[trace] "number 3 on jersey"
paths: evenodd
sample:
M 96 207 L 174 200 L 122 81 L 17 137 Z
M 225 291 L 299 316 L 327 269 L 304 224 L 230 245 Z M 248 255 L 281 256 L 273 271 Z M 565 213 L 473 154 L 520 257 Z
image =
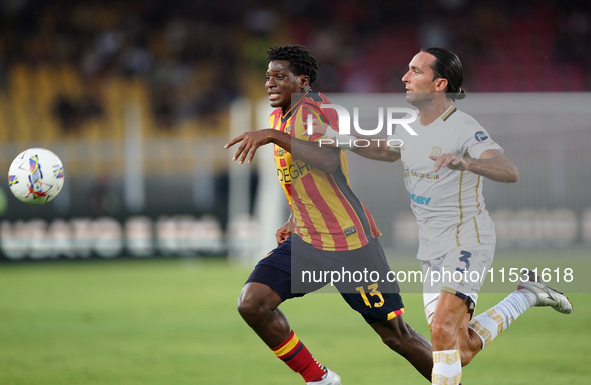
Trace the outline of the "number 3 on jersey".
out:
M 369 292 L 370 296 L 377 296 L 380 301 L 380 302 L 373 304 L 373 307 L 381 307 L 384 303 L 385 302 L 381 292 L 377 291 L 378 286 L 378 282 L 368 286 L 368 289 L 372 291 Z M 368 297 L 367 296 L 363 286 L 358 286 L 360 287 L 356 287 L 356 291 L 360 292 L 360 293 L 365 304 L 367 306 L 372 309 L 372 305 L 370 302 Z

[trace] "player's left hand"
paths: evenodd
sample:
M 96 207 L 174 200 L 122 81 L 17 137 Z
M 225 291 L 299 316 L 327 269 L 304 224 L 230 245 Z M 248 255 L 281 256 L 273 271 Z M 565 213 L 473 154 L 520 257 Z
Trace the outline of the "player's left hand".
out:
M 254 157 L 257 149 L 262 146 L 271 142 L 269 132 L 275 130 L 269 129 L 264 129 L 262 130 L 247 132 L 233 139 L 224 146 L 225 150 L 237 143 L 242 142 L 235 154 L 233 158 L 234 162 L 239 159 L 239 164 L 243 164 L 246 159 L 249 164 Z
M 311 119 L 312 125 L 311 131 L 307 121 L 305 123 L 306 130 L 305 132 L 309 137 L 318 134 L 324 137 L 325 137 L 326 132 L 328 127 L 328 124 L 323 122 L 317 118 L 315 117 Z
M 467 170 L 468 166 L 466 159 L 450 153 L 446 153 L 439 156 L 430 155 L 429 158 L 435 161 L 434 168 L 434 172 L 439 171 L 441 167 L 446 167 L 450 169 L 455 170 L 463 171 Z

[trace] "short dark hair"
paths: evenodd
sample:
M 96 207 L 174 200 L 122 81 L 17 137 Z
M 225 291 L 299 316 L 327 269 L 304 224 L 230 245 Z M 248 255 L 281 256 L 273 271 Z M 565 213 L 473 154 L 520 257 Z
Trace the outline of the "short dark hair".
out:
M 463 83 L 463 67 L 458 56 L 451 51 L 443 48 L 435 47 L 431 47 L 427 48 L 422 48 L 421 51 L 432 55 L 437 58 L 431 67 L 434 73 L 434 78 L 444 78 L 449 82 L 446 91 L 446 96 L 453 100 L 457 99 L 459 100 L 466 97 L 466 92 L 461 87 Z
M 311 87 L 316 81 L 318 77 L 319 68 L 316 59 L 312 56 L 310 51 L 305 47 L 297 45 L 289 45 L 285 46 L 278 46 L 270 47 L 267 52 L 267 61 L 269 62 L 279 60 L 285 60 L 291 62 L 289 67 L 295 75 L 304 75 L 308 76 L 310 80 L 309 83 Z

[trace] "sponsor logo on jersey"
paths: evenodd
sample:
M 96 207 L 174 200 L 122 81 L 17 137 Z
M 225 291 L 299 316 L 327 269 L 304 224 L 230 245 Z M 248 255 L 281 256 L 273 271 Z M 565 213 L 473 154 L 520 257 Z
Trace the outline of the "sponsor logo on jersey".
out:
M 479 142 L 485 141 L 488 137 L 486 133 L 482 131 L 479 131 L 475 133 L 475 139 Z
M 280 181 L 288 184 L 297 179 L 311 172 L 312 168 L 303 161 L 298 160 L 290 165 L 289 167 L 277 168 L 277 174 Z
M 410 194 L 411 199 L 418 204 L 423 204 L 428 205 L 431 199 L 432 198 L 428 197 L 419 196 L 415 194 Z
M 437 180 L 441 179 L 440 178 L 439 175 L 435 174 L 421 173 L 414 171 L 411 170 L 410 173 L 412 176 L 420 179 Z
M 441 148 L 437 146 L 433 146 L 431 153 L 432 154 L 430 155 L 439 156 L 442 154 L 442 150 Z

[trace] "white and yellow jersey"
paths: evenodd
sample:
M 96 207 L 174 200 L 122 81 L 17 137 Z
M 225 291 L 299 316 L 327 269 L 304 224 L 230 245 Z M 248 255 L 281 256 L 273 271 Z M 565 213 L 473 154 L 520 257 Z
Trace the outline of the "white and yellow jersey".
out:
M 487 132 L 475 119 L 451 105 L 449 109 L 431 124 L 423 126 L 418 119 L 409 125 L 418 135 L 412 136 L 402 127 L 398 126 L 393 137 L 404 141 L 400 151 L 405 174 L 405 186 L 411 197 L 411 207 L 419 225 L 419 237 L 420 243 L 417 259 L 428 260 L 439 257 L 457 246 L 474 243 L 494 243 L 496 239 L 493 223 L 486 209 L 482 193 L 483 187 L 483 177 L 473 173 L 441 168 L 438 172 L 434 172 L 434 162 L 429 156 L 450 153 L 463 157 L 479 158 L 484 151 L 494 149 L 503 152 L 502 148 L 492 140 Z

